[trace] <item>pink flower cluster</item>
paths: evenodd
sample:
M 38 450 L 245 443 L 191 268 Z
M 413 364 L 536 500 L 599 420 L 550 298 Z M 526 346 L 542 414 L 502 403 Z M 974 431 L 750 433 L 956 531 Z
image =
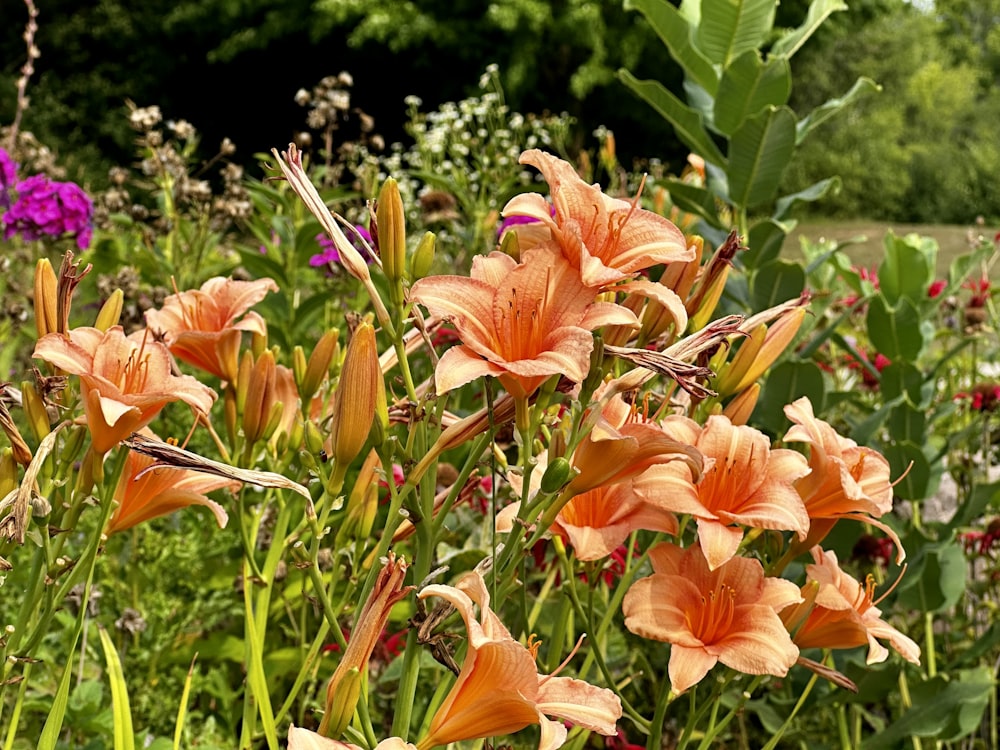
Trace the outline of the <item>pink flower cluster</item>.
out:
M 5 151 L 0 148 L 0 209 L 6 209 L 2 216 L 5 240 L 19 234 L 24 240 L 33 241 L 45 236 L 59 237 L 65 234 L 75 235 L 78 247 L 83 251 L 89 247 L 92 235 L 93 204 L 89 196 L 76 183 L 51 181 L 46 175 L 35 175 L 16 183 L 16 165 Z M 15 197 L 11 199 L 9 187 L 13 186 Z

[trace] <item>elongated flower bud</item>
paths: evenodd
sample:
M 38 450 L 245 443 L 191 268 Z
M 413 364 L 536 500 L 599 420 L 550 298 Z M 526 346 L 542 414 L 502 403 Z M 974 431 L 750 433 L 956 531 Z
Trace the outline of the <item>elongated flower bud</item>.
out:
M 275 398 L 276 386 L 276 365 L 273 352 L 269 350 L 263 352 L 253 367 L 248 379 L 247 394 L 243 414 L 242 423 L 245 439 L 248 446 L 252 445 L 266 436 L 269 427 L 273 430 L 280 418 L 280 411 L 275 419 L 273 412 L 275 406 L 280 407 Z M 273 420 L 274 427 L 270 427 Z
M 759 352 L 734 388 L 734 392 L 739 392 L 757 380 L 777 359 L 789 346 L 797 334 L 806 313 L 806 307 L 799 307 L 790 311 L 768 326 L 767 332 Z
M 48 334 L 57 332 L 58 328 L 57 307 L 57 296 L 58 282 L 54 271 L 48 259 L 42 259 L 37 262 L 34 280 L 34 301 L 36 328 L 39 339 Z
M 429 231 L 424 234 L 412 256 L 410 262 L 410 280 L 414 282 L 426 276 L 430 271 L 434 260 L 436 243 L 436 235 Z
M 384 272 L 390 283 L 390 289 L 394 289 L 404 277 L 406 263 L 406 233 L 404 209 L 397 182 L 391 177 L 386 179 L 379 193 L 376 206 L 376 218 L 379 248 Z
M 328 372 L 332 361 L 337 351 L 339 333 L 338 329 L 330 329 L 318 341 L 309 358 L 305 372 L 299 384 L 299 390 L 304 412 L 308 413 L 308 405 L 313 396 L 317 392 Z
M 739 348 L 728 363 L 721 368 L 715 386 L 720 396 L 724 398 L 738 391 L 738 384 L 753 365 L 764 343 L 768 328 L 765 324 L 760 324 L 741 342 Z
M 359 453 L 368 437 L 376 412 L 378 397 L 378 382 L 383 378 L 380 368 L 374 327 L 367 319 L 358 326 L 349 342 L 335 396 L 333 409 L 332 454 L 340 470 L 344 470 Z
M 753 412 L 761 392 L 761 388 L 759 384 L 753 383 L 733 399 L 726 406 L 721 413 L 729 418 L 733 425 L 745 425 L 748 421 Z
M 112 327 L 118 325 L 123 307 L 124 292 L 120 289 L 115 289 L 99 311 L 94 327 L 101 331 L 106 331 Z

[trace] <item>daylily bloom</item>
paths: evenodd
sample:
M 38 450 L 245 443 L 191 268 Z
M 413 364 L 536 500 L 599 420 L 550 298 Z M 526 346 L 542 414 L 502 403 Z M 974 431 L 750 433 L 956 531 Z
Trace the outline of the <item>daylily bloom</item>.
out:
M 622 712 L 621 702 L 613 692 L 572 678 L 538 674 L 535 662 L 538 642 L 525 646 L 514 639 L 489 606 L 489 594 L 481 574 L 474 570 L 461 578 L 456 586 L 434 585 L 425 587 L 418 596 L 422 599 L 432 596 L 440 597 L 455 607 L 465 620 L 468 636 L 467 652 L 459 677 L 432 719 L 428 734 L 416 745 L 421 750 L 462 740 L 510 734 L 533 724 L 541 725 L 540 750 L 553 750 L 566 742 L 567 730 L 562 722 L 549 719 L 546 715 L 552 715 L 608 736 L 616 735 L 616 723 Z M 478 620 L 473 610 L 479 605 Z
M 208 413 L 216 396 L 214 392 L 191 376 L 171 374 L 169 353 L 164 345 L 150 340 L 145 331 L 127 338 L 119 325 L 104 332 L 97 329 L 84 327 L 71 330 L 67 336 L 58 333 L 48 334 L 38 341 L 33 356 L 44 360 L 68 373 L 79 376 L 86 420 L 91 432 L 93 449 L 100 456 L 132 433 L 149 424 L 166 404 L 180 399 L 202 414 Z
M 869 648 L 866 662 L 870 664 L 884 662 L 889 652 L 877 639 L 886 639 L 899 654 L 912 663 L 919 664 L 920 650 L 915 642 L 881 619 L 881 612 L 873 603 L 874 581 L 870 575 L 863 585 L 840 568 L 835 553 L 815 546 L 811 551 L 815 564 L 806 565 L 807 582 L 804 592 L 811 586 L 819 585 L 815 595 L 815 605 L 810 608 L 810 595 L 802 602 L 783 611 L 780 617 L 794 633 L 794 642 L 801 648 L 851 648 L 867 644 Z
M 697 448 L 706 458 L 704 477 L 698 483 L 686 466 L 676 463 L 650 468 L 635 481 L 636 491 L 673 512 L 692 515 L 696 519 L 701 547 L 711 570 L 717 568 L 735 555 L 744 535 L 743 526 L 767 529 L 794 531 L 804 539 L 809 527 L 809 518 L 794 483 L 809 472 L 806 461 L 799 453 L 785 449 L 771 449 L 769 439 L 762 433 L 750 427 L 733 425 L 725 415 L 709 416 L 704 428 L 684 416 L 669 416 L 661 423 L 666 433 Z
M 590 287 L 601 287 L 632 277 L 642 270 L 658 264 L 689 260 L 694 256 L 679 229 L 667 219 L 638 206 L 638 196 L 631 202 L 612 198 L 604 194 L 599 185 L 589 185 L 579 177 L 572 165 L 548 153 L 533 149 L 523 152 L 518 162 L 538 168 L 550 187 L 552 205 L 538 193 L 525 193 L 514 197 L 503 209 L 502 216 L 533 217 L 539 224 L 521 224 L 508 228 L 518 235 L 519 245 L 523 250 L 555 244 L 579 273 L 583 283 Z
M 810 447 L 809 464 L 811 472 L 796 482 L 795 486 L 802 499 L 811 522 L 806 542 L 810 547 L 821 541 L 840 518 L 849 518 L 871 524 L 885 532 L 896 545 L 900 562 L 905 554 L 898 537 L 887 525 L 875 519 L 891 511 L 893 494 L 888 461 L 878 451 L 858 445 L 852 440 L 839 435 L 828 423 L 815 417 L 811 403 L 805 396 L 784 407 L 785 414 L 793 424 L 784 437 L 785 442 L 806 442 Z
M 228 516 L 222 506 L 206 497 L 207 493 L 219 489 L 227 488 L 235 490 L 242 486 L 240 482 L 200 472 L 171 468 L 148 468 L 154 464 L 154 458 L 130 450 L 125 469 L 117 485 L 114 496 L 117 506 L 107 528 L 107 534 L 123 531 L 145 521 L 163 516 L 190 505 L 203 505 L 211 510 L 220 528 L 227 524 Z
M 784 579 L 765 577 L 760 561 L 736 556 L 712 571 L 698 545 L 683 549 L 671 543 L 662 543 L 649 552 L 654 574 L 633 584 L 622 602 L 626 628 L 642 637 L 672 643 L 668 671 L 673 692 L 678 694 L 697 684 L 718 661 L 742 673 L 784 676 L 798 658 L 798 649 L 792 642 L 777 612 L 801 600 L 798 586 Z
M 426 306 L 432 313 L 450 318 L 458 331 L 463 344 L 446 350 L 434 373 L 438 393 L 449 391 L 482 376 L 496 376 L 507 391 L 517 398 L 526 398 L 551 375 L 562 374 L 574 382 L 581 382 L 588 374 L 593 341 L 591 331 L 605 325 L 639 325 L 633 313 L 613 303 L 595 302 L 595 292 L 583 285 L 568 262 L 560 256 L 538 249 L 524 253 L 520 264 L 501 252 L 474 258 L 470 278 L 455 276 L 433 276 L 422 279 L 412 286 L 409 298 Z
M 235 382 L 239 362 L 238 355 L 243 332 L 248 331 L 262 335 L 266 334 L 266 323 L 260 315 L 248 309 L 264 298 L 268 292 L 278 292 L 277 284 L 271 278 L 245 282 L 216 276 L 205 282 L 199 290 L 188 291 L 168 296 L 160 310 L 146 311 L 146 321 L 149 328 L 162 336 L 171 353 L 183 361 L 229 382 Z
M 363 750 L 363 748 L 353 744 L 331 739 L 310 730 L 293 726 L 289 727 L 288 738 L 288 750 Z M 396 736 L 378 742 L 374 750 L 416 750 L 416 746 L 406 742 Z

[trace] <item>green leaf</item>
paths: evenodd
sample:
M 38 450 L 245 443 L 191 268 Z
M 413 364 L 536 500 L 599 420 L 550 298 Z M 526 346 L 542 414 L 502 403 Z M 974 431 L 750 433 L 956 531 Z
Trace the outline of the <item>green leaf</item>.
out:
M 682 17 L 677 9 L 666 0 L 625 0 L 624 5 L 625 10 L 637 10 L 643 15 L 666 46 L 670 54 L 682 67 L 688 77 L 714 96 L 718 86 L 718 76 L 712 64 L 693 44 L 693 33 L 691 25 Z
M 856 101 L 866 94 L 874 92 L 881 91 L 881 87 L 872 80 L 866 77 L 860 77 L 846 94 L 841 97 L 832 99 L 817 107 L 796 124 L 796 145 L 800 144 L 811 131 L 830 118 L 837 114 L 840 110 Z
M 881 391 L 884 399 L 891 400 L 904 395 L 913 406 L 926 406 L 923 390 L 925 380 L 921 371 L 912 364 L 907 362 L 893 362 L 883 369 L 880 380 Z
M 914 362 L 919 356 L 925 344 L 924 330 L 921 325 L 921 320 L 916 306 L 907 298 L 901 298 L 897 306 L 891 308 L 885 298 L 880 294 L 871 300 L 867 315 L 866 324 L 871 341 L 875 349 L 893 361 L 900 360 Z
M 849 9 L 848 5 L 841 0 L 812 0 L 805 21 L 798 27 L 780 37 L 770 50 L 770 55 L 790 58 L 815 32 L 819 27 L 832 13 Z
M 952 742 L 966 736 L 978 727 L 994 688 L 992 676 L 987 668 L 981 667 L 976 669 L 959 672 L 956 680 L 950 675 L 951 681 L 943 675 L 911 687 L 912 706 L 896 721 L 862 744 L 862 750 L 879 750 L 897 747 L 909 737 L 928 737 L 940 742 Z
M 836 195 L 841 190 L 842 182 L 839 176 L 834 176 L 819 181 L 796 193 L 783 196 L 777 200 L 773 216 L 778 219 L 784 218 L 793 205 L 798 202 L 813 202 L 823 198 L 828 194 Z
M 683 211 L 699 216 L 712 226 L 721 229 L 725 228 L 717 213 L 716 198 L 709 190 L 676 180 L 664 180 L 657 183 L 667 189 L 672 203 Z
M 969 525 L 986 511 L 986 508 L 1000 499 L 1000 481 L 986 484 L 979 484 L 974 487 L 970 496 L 959 504 L 956 514 L 948 524 L 947 528 L 956 530 Z
M 100 640 L 104 651 L 108 676 L 111 688 L 114 723 L 114 750 L 134 750 L 134 734 L 127 687 L 117 650 L 105 628 L 99 627 Z
M 878 277 L 882 294 L 890 305 L 895 305 L 901 297 L 907 297 L 916 304 L 927 298 L 927 289 L 933 278 L 933 264 L 922 249 L 889 232 L 884 239 L 884 257 L 878 271 Z
M 918 445 L 925 444 L 926 416 L 924 411 L 916 408 L 904 402 L 897 405 L 888 416 L 887 424 L 891 438 L 895 441 L 905 441 Z
M 734 59 L 748 50 L 755 50 L 762 46 L 771 34 L 777 2 L 773 0 L 703 0 L 701 7 L 701 21 L 696 30 L 696 45 L 715 64 L 726 66 Z
M 952 539 L 932 544 L 914 533 L 903 540 L 904 549 L 918 549 L 912 559 L 908 559 L 909 569 L 898 591 L 896 599 L 899 605 L 925 612 L 937 612 L 946 610 L 955 605 L 965 591 L 967 574 L 967 567 L 964 554 L 958 543 Z
M 795 146 L 795 116 L 788 107 L 772 108 L 747 120 L 732 136 L 729 149 L 729 162 L 727 170 L 730 200 L 736 207 L 751 208 L 772 200 L 776 193 L 785 168 L 792 156 Z
M 709 161 L 722 165 L 726 165 L 726 159 L 704 127 L 703 120 L 699 113 L 682 102 L 659 82 L 650 80 L 640 81 L 625 69 L 619 69 L 619 76 L 623 83 L 636 94 L 650 105 L 673 126 L 679 139 L 693 151 Z
M 751 286 L 751 298 L 753 310 L 763 310 L 774 306 L 786 300 L 793 299 L 799 296 L 805 287 L 805 272 L 800 264 L 785 260 L 776 260 L 763 264 L 753 276 Z
M 771 59 L 766 64 L 762 62 L 759 52 L 754 49 L 744 53 L 737 58 L 724 70 L 714 102 L 714 126 L 723 134 L 732 135 L 748 117 L 754 116 L 769 106 L 779 106 L 787 103 L 792 87 L 791 71 L 787 61 L 782 58 Z
M 772 219 L 765 219 L 752 225 L 749 232 L 748 245 L 748 250 L 741 254 L 740 259 L 747 268 L 758 268 L 768 262 L 776 259 L 779 255 L 788 232 L 791 231 L 789 227 Z
M 54 750 L 61 732 L 68 702 L 69 692 L 73 671 L 73 664 L 71 660 L 64 665 L 64 670 L 55 696 L 53 700 L 37 744 L 37 750 Z
M 928 459 L 918 444 L 905 440 L 900 440 L 889 445 L 884 449 L 884 454 L 890 465 L 891 476 L 899 478 L 894 488 L 895 495 L 900 498 L 917 501 L 925 499 L 928 493 L 928 487 L 931 480 L 931 469 Z
M 754 413 L 754 422 L 775 434 L 782 434 L 787 431 L 790 424 L 783 411 L 784 406 L 803 396 L 808 396 L 817 413 L 822 413 L 825 396 L 825 389 L 822 371 L 815 362 L 784 361 L 773 368 L 767 377 L 762 394 Z

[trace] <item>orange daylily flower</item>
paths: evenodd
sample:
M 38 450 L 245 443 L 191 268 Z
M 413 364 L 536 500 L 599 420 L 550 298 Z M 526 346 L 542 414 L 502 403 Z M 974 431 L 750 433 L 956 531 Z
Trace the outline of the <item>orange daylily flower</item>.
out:
M 699 539 L 710 569 L 717 568 L 735 555 L 744 535 L 743 526 L 767 529 L 794 531 L 804 539 L 809 527 L 809 518 L 794 483 L 809 472 L 805 459 L 797 452 L 785 449 L 771 449 L 769 439 L 762 433 L 750 427 L 733 425 L 726 416 L 714 415 L 709 417 L 704 428 L 685 416 L 669 416 L 662 423 L 666 433 L 694 446 L 707 458 L 704 477 L 697 483 L 686 466 L 676 463 L 651 468 L 636 480 L 636 491 L 673 512 L 692 515 L 697 521 Z
M 626 628 L 641 637 L 672 643 L 668 670 L 673 692 L 679 694 L 696 684 L 719 662 L 743 673 L 784 676 L 798 657 L 798 652 L 776 612 L 801 600 L 798 587 L 788 580 L 765 577 L 760 561 L 736 556 L 713 571 L 698 545 L 683 549 L 671 543 L 663 543 L 651 549 L 650 558 L 655 574 L 632 584 L 622 603 Z
M 114 496 L 117 506 L 107 528 L 107 534 L 123 531 L 145 521 L 167 515 L 179 509 L 193 505 L 203 505 L 211 510 L 220 528 L 225 528 L 229 516 L 220 505 L 206 497 L 207 492 L 225 488 L 236 490 L 241 486 L 240 482 L 201 472 L 171 468 L 150 468 L 154 463 L 154 458 L 130 450 L 125 469 L 117 485 Z
M 879 453 L 838 434 L 828 423 L 815 417 L 812 405 L 808 398 L 802 397 L 784 408 L 785 414 L 793 424 L 784 437 L 785 442 L 803 442 L 808 444 L 810 473 L 796 482 L 796 488 L 804 502 L 811 524 L 806 544 L 811 546 L 821 541 L 840 518 L 848 518 L 868 523 L 884 531 L 897 546 L 897 561 L 902 561 L 905 554 L 897 534 L 885 524 L 875 519 L 891 511 L 893 494 L 888 461 Z
M 881 619 L 881 612 L 873 602 L 874 582 L 870 575 L 863 585 L 840 568 L 835 553 L 815 546 L 811 551 L 815 564 L 806 565 L 807 583 L 803 590 L 807 591 L 810 586 L 818 586 L 813 604 L 807 596 L 805 601 L 782 612 L 780 617 L 794 634 L 793 641 L 801 648 L 851 648 L 867 644 L 869 648 L 866 662 L 870 664 L 884 662 L 888 656 L 888 651 L 877 639 L 885 639 L 904 659 L 919 665 L 920 648 L 914 641 Z
M 91 432 L 93 449 L 98 455 L 103 455 L 125 438 L 149 424 L 166 404 L 180 399 L 202 414 L 208 413 L 216 396 L 214 392 L 191 376 L 171 374 L 171 358 L 165 346 L 151 340 L 145 331 L 126 337 L 120 325 L 103 332 L 95 328 L 84 327 L 71 330 L 67 336 L 58 333 L 48 334 L 38 341 L 33 356 L 42 359 L 71 374 L 79 376 L 86 420 Z
M 444 353 L 434 373 L 438 393 L 449 391 L 482 376 L 497 376 L 507 391 L 517 398 L 526 398 L 551 375 L 562 374 L 574 382 L 581 382 L 588 373 L 593 341 L 591 331 L 605 325 L 639 325 L 634 314 L 613 303 L 595 302 L 595 292 L 582 284 L 573 268 L 560 256 L 538 249 L 524 253 L 520 264 L 501 252 L 474 258 L 470 277 L 438 276 L 424 278 L 413 285 L 409 298 L 426 306 L 432 313 L 452 319 L 463 343 Z
M 465 620 L 468 636 L 468 648 L 459 677 L 432 719 L 428 734 L 416 744 L 420 750 L 463 740 L 510 734 L 533 724 L 541 725 L 540 750 L 553 750 L 566 742 L 567 730 L 562 722 L 549 719 L 547 715 L 555 716 L 607 736 L 616 735 L 616 723 L 623 713 L 620 701 L 614 692 L 571 678 L 537 674 L 535 660 L 538 643 L 527 647 L 515 640 L 489 607 L 490 597 L 482 575 L 474 570 L 461 578 L 456 586 L 434 585 L 425 587 L 418 596 L 422 599 L 432 596 L 440 597 L 455 607 Z M 478 620 L 473 610 L 479 606 Z
M 150 310 L 146 312 L 147 327 L 163 337 L 171 353 L 183 361 L 229 382 L 235 382 L 239 363 L 238 356 L 243 331 L 266 334 L 266 323 L 258 313 L 249 311 L 250 307 L 262 300 L 268 292 L 278 292 L 278 285 L 270 278 L 242 282 L 230 278 L 216 277 L 205 282 L 199 290 L 188 291 L 168 296 L 160 310 Z
M 536 149 L 524 151 L 518 162 L 538 168 L 550 187 L 552 206 L 538 193 L 525 193 L 514 197 L 501 212 L 503 216 L 529 216 L 538 222 L 517 225 L 508 230 L 517 233 L 520 247 L 526 249 L 555 244 L 579 273 L 583 283 L 590 287 L 601 287 L 616 283 L 654 265 L 691 260 L 694 254 L 679 229 L 666 218 L 640 208 L 638 196 L 631 202 L 609 197 L 603 193 L 599 185 L 588 185 L 568 162 Z
M 289 729 L 287 750 L 364 750 L 360 746 L 328 738 L 316 732 L 291 725 Z M 406 742 L 396 736 L 378 742 L 374 750 L 416 750 L 416 746 Z

